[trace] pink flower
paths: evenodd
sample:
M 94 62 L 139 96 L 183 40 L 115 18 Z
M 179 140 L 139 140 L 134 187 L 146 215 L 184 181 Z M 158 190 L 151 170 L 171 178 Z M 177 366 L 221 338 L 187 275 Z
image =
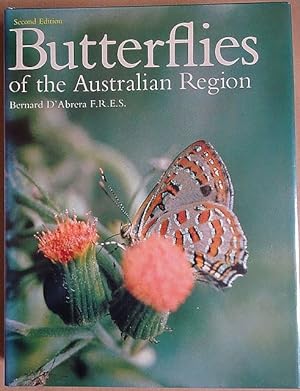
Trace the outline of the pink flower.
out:
M 56 218 L 57 227 L 53 230 L 48 230 L 37 234 L 36 237 L 39 241 L 38 248 L 44 255 L 46 257 L 55 262 L 66 263 L 84 254 L 91 245 L 95 245 L 98 238 L 96 227 L 96 220 L 86 221 L 78 221 L 75 215 L 71 218 L 66 214 Z
M 186 257 L 184 251 L 177 246 L 173 244 L 170 240 L 158 235 L 152 235 L 152 236 L 126 249 L 124 254 L 122 266 L 124 274 L 124 284 L 126 289 L 137 299 L 159 312 L 164 312 L 175 311 L 186 299 L 190 293 L 194 284 L 195 280 L 192 268 Z

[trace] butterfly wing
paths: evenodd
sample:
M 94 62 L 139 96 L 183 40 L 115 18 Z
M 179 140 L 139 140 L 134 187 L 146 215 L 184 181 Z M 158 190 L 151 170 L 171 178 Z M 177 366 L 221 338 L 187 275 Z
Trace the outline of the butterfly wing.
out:
M 236 216 L 227 206 L 212 202 L 194 202 L 172 210 L 151 219 L 143 228 L 141 233 L 141 237 L 147 237 L 154 233 L 158 233 L 166 237 L 170 237 L 174 244 L 181 246 L 185 251 L 196 272 L 198 280 L 212 284 L 219 288 L 230 287 L 232 283 L 237 277 L 246 273 L 247 269 L 247 241 L 240 224 Z
M 210 143 L 200 140 L 190 145 L 177 156 L 162 176 L 157 184 L 142 204 L 134 218 L 131 229 L 131 238 L 135 239 L 140 237 L 144 226 L 148 224 L 152 219 L 161 215 L 168 211 L 178 210 L 182 206 L 193 202 L 210 201 L 218 203 L 232 209 L 233 205 L 233 189 L 229 174 L 221 158 Z

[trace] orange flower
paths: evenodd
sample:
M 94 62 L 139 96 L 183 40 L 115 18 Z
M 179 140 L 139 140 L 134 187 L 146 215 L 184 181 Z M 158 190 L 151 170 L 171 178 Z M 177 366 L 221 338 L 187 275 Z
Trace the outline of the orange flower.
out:
M 158 235 L 152 235 L 152 236 L 126 249 L 124 254 L 122 266 L 124 274 L 124 284 L 126 289 L 137 299 L 159 312 L 163 312 L 174 311 L 184 302 L 191 291 L 195 280 L 192 268 L 187 259 L 184 252 L 179 247 L 174 245 L 170 240 Z
M 78 221 L 75 215 L 71 218 L 66 214 L 62 216 L 56 216 L 57 227 L 53 230 L 48 230 L 37 234 L 36 237 L 39 241 L 38 248 L 44 255 L 52 261 L 63 263 L 68 262 L 84 254 L 90 246 L 96 244 L 98 237 L 96 229 L 96 220 Z

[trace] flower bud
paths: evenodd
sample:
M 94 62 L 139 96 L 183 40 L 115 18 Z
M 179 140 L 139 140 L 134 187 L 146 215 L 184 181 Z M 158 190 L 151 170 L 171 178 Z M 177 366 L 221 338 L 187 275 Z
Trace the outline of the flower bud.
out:
M 100 271 L 96 258 L 96 243 L 98 236 L 96 229 L 95 221 L 78 221 L 75 215 L 72 219 L 67 215 L 57 219 L 57 225 L 53 231 L 49 230 L 36 235 L 39 242 L 39 249 L 46 257 L 52 261 L 52 270 L 46 278 L 44 282 L 44 295 L 45 301 L 49 309 L 60 316 L 66 324 L 87 324 L 95 321 L 105 313 L 107 313 L 108 305 L 111 295 L 105 278 Z
M 170 312 L 175 311 L 185 300 L 190 293 L 194 284 L 195 280 L 192 268 L 187 259 L 185 254 L 182 249 L 172 243 L 170 240 L 158 235 L 152 235 L 152 236 L 131 246 L 125 250 L 122 263 L 122 267 L 124 276 L 124 287 L 115 292 L 110 307 L 110 313 L 112 318 L 118 326 L 123 334 L 142 339 L 153 339 L 160 334 L 166 329 L 166 322 Z
M 124 336 L 130 336 L 136 339 L 151 340 L 155 341 L 155 337 L 157 336 L 167 329 L 166 323 L 168 319 L 169 313 L 160 313 L 138 300 L 125 289 L 122 287 L 114 293 L 113 298 L 110 304 L 110 313 L 112 318 Z

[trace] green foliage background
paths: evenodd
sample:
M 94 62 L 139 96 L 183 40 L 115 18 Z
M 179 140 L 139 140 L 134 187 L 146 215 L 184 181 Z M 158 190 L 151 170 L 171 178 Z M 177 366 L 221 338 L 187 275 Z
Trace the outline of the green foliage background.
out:
M 152 77 L 177 79 L 179 72 L 190 71 L 197 77 L 220 77 L 223 70 L 227 76 L 249 76 L 252 80 L 252 90 L 225 90 L 214 96 L 207 95 L 205 91 L 181 91 L 175 88 L 171 91 L 94 94 L 91 98 L 124 98 L 127 109 L 19 110 L 11 111 L 6 104 L 8 172 L 12 174 L 15 155 L 37 182 L 43 187 L 63 206 L 82 214 L 89 210 L 116 233 L 123 215 L 105 197 L 98 188 L 98 167 L 102 166 L 125 206 L 133 214 L 161 173 L 156 172 L 146 187 L 142 186 L 132 206 L 130 202 L 143 177 L 151 170 L 151 159 L 161 156 L 172 157 L 196 139 L 205 139 L 213 144 L 224 160 L 232 178 L 235 191 L 234 209 L 248 238 L 249 252 L 249 270 L 247 276 L 236 281 L 233 288 L 222 293 L 200 284 L 179 311 L 170 317 L 169 325 L 174 330 L 159 337 L 159 344 L 147 348 L 136 366 L 113 353 L 92 343 L 71 358 L 52 370 L 47 385 L 146 386 L 157 385 L 193 387 L 297 387 L 297 336 L 296 307 L 294 143 L 291 50 L 289 9 L 287 4 L 275 4 L 125 8 L 66 10 L 15 10 L 6 12 L 6 65 L 14 64 L 14 34 L 9 32 L 15 17 L 27 19 L 34 17 L 63 18 L 63 26 L 43 26 L 47 40 L 60 43 L 72 40 L 79 42 L 85 33 L 98 42 L 104 33 L 119 42 L 127 38 L 167 40 L 169 31 L 177 23 L 194 20 L 198 41 L 209 36 L 212 47 L 223 36 L 233 36 L 239 41 L 246 36 L 257 36 L 260 61 L 254 66 L 236 65 L 225 69 L 219 65 L 207 68 L 176 69 L 166 68 L 168 50 L 161 50 L 157 61 L 162 67 L 146 71 Z M 7 299 L 6 313 L 9 318 L 36 326 L 62 326 L 62 322 L 47 310 L 43 300 L 41 282 L 35 273 L 16 281 L 8 274 L 8 287 L 12 293 Z M 30 73 L 32 82 L 46 74 L 53 80 L 63 80 L 71 87 L 82 71 L 88 79 L 133 78 L 136 72 L 146 72 L 141 66 L 129 71 L 117 65 L 112 71 L 98 66 L 88 72 L 81 69 L 57 72 L 48 67 L 32 72 L 6 72 L 7 101 L 28 102 L 50 99 L 88 100 L 87 93 L 38 94 L 33 87 L 25 94 L 8 93 L 8 83 Z M 8 382 L 39 367 L 59 350 L 69 339 L 65 337 L 33 338 L 12 338 L 7 338 L 6 365 Z M 35 243 L 32 239 L 22 240 L 18 237 L 12 249 L 7 252 L 7 261 L 12 269 L 23 270 L 36 264 L 37 259 L 32 259 Z M 16 213 L 8 186 L 7 207 L 9 213 Z M 185 48 L 178 45 L 178 61 L 185 62 Z M 37 60 L 32 52 L 25 58 L 28 64 Z M 59 63 L 65 63 L 65 53 L 59 48 Z M 42 222 L 30 215 L 34 229 Z M 210 30 L 200 29 L 204 22 L 210 22 Z M 229 59 L 238 52 L 228 51 Z M 97 52 L 90 60 L 98 61 Z M 76 59 L 80 62 L 80 54 L 76 50 Z

